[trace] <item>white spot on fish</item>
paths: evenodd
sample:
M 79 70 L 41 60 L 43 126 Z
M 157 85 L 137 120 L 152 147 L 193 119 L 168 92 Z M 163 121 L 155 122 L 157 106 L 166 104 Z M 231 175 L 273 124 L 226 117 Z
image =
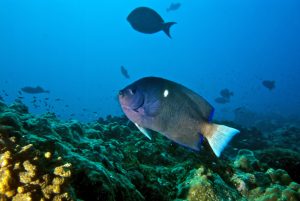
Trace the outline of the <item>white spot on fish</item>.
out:
M 164 92 L 164 96 L 165 98 L 169 95 L 169 91 L 166 89 Z

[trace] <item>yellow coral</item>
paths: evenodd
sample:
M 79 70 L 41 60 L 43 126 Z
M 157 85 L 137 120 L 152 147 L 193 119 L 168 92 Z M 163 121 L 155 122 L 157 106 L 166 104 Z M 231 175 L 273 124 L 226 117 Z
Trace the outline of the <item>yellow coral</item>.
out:
M 22 186 L 21 186 L 17 188 L 17 192 L 20 193 L 24 193 L 25 192 L 25 188 Z
M 71 172 L 69 168 L 71 167 L 71 164 L 69 163 L 66 164 L 58 167 L 57 166 L 54 170 L 54 174 L 58 176 L 65 177 L 71 177 Z
M 23 166 L 26 171 L 31 175 L 33 176 L 31 177 L 35 176 L 35 175 L 37 168 L 35 165 L 31 164 L 29 160 L 27 160 L 23 162 Z
M 33 146 L 34 145 L 31 144 L 27 145 L 23 147 L 22 148 L 20 152 L 18 153 L 23 153 L 29 151 Z
M 3 169 L 5 170 L 1 170 L 0 175 L 1 175 L 0 180 L 0 194 L 5 194 L 6 192 L 11 190 L 10 188 L 11 182 L 12 184 L 13 178 L 11 172 L 9 169 Z
M 32 181 L 32 177 L 31 174 L 30 174 L 27 172 L 20 172 L 19 174 L 19 178 L 21 183 L 28 184 Z
M 51 168 L 45 168 L 44 160 L 41 160 L 42 152 L 35 150 L 32 144 L 23 147 L 16 145 L 13 149 L 0 154 L 0 201 L 5 201 L 9 200 L 18 201 L 30 201 L 34 199 L 37 199 L 41 201 L 52 200 L 73 200 L 68 192 L 66 192 L 67 186 L 67 178 L 71 176 L 71 169 L 70 171 L 71 164 L 67 163 L 67 164 L 56 167 L 51 174 Z M 52 158 L 50 152 L 46 152 L 44 156 L 50 160 Z M 61 160 L 56 160 L 53 162 L 61 163 Z
M 9 198 L 13 197 L 16 193 L 15 190 L 9 190 L 11 191 L 6 191 L 5 195 Z
M 44 155 L 44 156 L 46 159 L 50 159 L 52 155 L 51 152 L 46 152 Z
M 13 197 L 12 201 L 32 201 L 33 200 L 32 197 L 31 193 L 26 193 L 24 194 L 17 194 L 17 195 Z
M 60 185 L 64 184 L 65 180 L 64 178 L 60 177 L 56 177 L 52 180 L 52 184 L 56 185 Z
M 10 151 L 6 151 L 0 158 L 0 167 L 4 167 L 8 166 L 11 159 L 11 152 Z
M 57 194 L 61 193 L 61 190 L 60 185 L 53 185 L 53 193 Z
M 14 165 L 14 170 L 19 170 L 21 167 L 21 163 L 20 162 L 16 162 Z

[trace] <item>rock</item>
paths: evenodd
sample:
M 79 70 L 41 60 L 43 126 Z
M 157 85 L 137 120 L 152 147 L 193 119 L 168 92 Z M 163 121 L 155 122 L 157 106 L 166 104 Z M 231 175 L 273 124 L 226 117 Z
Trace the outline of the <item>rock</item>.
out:
M 238 154 L 234 163 L 235 168 L 238 168 L 243 170 L 247 172 L 252 172 L 259 169 L 259 163 L 257 159 L 255 157 L 253 152 L 249 150 L 243 149 L 239 151 Z

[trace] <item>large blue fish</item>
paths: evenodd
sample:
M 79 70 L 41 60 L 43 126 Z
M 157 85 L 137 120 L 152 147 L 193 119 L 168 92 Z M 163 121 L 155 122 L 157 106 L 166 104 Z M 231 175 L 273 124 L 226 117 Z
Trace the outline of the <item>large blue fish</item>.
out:
M 204 138 L 208 140 L 208 142 L 215 154 L 215 155 L 219 157 L 224 148 L 235 134 L 240 133 L 236 129 L 221 125 L 210 123 L 215 109 L 202 97 L 189 89 L 179 84 L 162 78 L 152 77 L 145 77 L 131 84 L 119 92 L 119 101 L 123 111 L 130 120 L 151 140 L 151 137 L 148 131 L 149 129 L 160 133 L 172 140 L 182 145 L 198 151 Z
M 163 18 L 155 11 L 153 9 L 146 7 L 139 7 L 135 9 L 128 15 L 127 19 L 128 21 L 135 30 L 141 32 L 141 33 L 150 34 L 156 33 L 160 31 L 164 31 L 167 35 L 167 36 L 171 38 L 170 31 L 171 26 L 177 23 L 175 22 L 164 22 Z

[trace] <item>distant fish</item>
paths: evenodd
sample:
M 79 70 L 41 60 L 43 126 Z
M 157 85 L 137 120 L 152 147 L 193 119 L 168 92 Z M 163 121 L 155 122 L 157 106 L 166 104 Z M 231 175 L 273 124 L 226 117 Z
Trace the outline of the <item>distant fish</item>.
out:
M 160 31 L 164 31 L 167 35 L 167 36 L 171 38 L 170 31 L 170 27 L 175 24 L 177 23 L 175 22 L 169 22 L 165 23 L 163 19 L 157 12 L 150 8 L 146 7 L 139 7 L 135 9 L 128 15 L 127 20 L 136 31 L 141 32 L 147 34 L 151 34 L 156 33 Z
M 19 89 L 18 94 L 21 95 L 22 95 L 22 93 Z
M 244 107 L 238 107 L 233 110 L 235 112 L 240 112 L 244 110 Z
M 228 89 L 226 87 L 224 90 L 223 88 L 220 92 L 220 94 L 223 98 L 230 99 L 230 97 L 234 95 L 235 94 Z
M 61 101 L 61 99 L 60 98 L 56 98 L 55 101 Z
M 22 91 L 26 93 L 33 94 L 45 93 L 49 93 L 51 91 L 45 90 L 41 87 L 37 86 L 38 87 L 28 87 L 30 86 L 21 88 Z
M 262 80 L 262 85 L 267 88 L 267 89 L 272 90 L 275 88 L 275 81 L 265 80 L 263 82 Z
M 130 78 L 130 77 L 128 73 L 127 68 L 126 70 L 124 66 L 121 66 L 121 72 L 124 77 L 128 79 Z
M 181 3 L 171 3 L 171 6 L 170 4 L 169 8 L 166 9 L 167 12 L 172 11 L 174 11 L 180 8 L 181 7 Z
M 219 157 L 224 148 L 235 134 L 239 133 L 239 130 L 222 125 L 214 124 L 211 122 L 214 111 L 214 109 L 204 98 L 187 88 L 179 84 L 162 78 L 152 77 L 147 77 L 139 80 L 126 87 L 119 92 L 119 100 L 122 110 L 126 115 L 138 128 L 147 138 L 152 139 L 148 132 L 150 129 L 159 132 L 168 138 L 182 145 L 198 151 L 202 142 L 206 138 L 215 155 Z
M 215 103 L 216 102 L 220 104 L 224 104 L 229 103 L 229 99 L 223 97 L 219 97 L 215 99 Z

